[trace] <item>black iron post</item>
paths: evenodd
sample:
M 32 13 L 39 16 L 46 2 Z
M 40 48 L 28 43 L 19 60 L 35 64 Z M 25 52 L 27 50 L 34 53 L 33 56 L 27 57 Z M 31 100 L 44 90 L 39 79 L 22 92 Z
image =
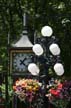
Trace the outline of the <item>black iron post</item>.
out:
M 6 108 L 8 107 L 9 101 L 8 88 L 8 73 L 6 71 L 5 76 L 5 88 L 6 92 L 5 90 L 6 98 Z
M 46 95 L 46 89 L 47 91 L 46 85 L 47 87 L 48 82 L 50 79 L 49 73 L 47 72 L 49 72 L 49 68 L 52 68 L 56 62 L 60 62 L 61 60 L 59 55 L 57 56 L 52 55 L 49 49 L 49 46 L 53 43 L 58 43 L 58 39 L 56 38 L 54 37 L 56 36 L 52 36 L 50 37 L 37 37 L 35 41 L 36 44 L 40 44 L 43 48 L 44 49 L 44 53 L 41 55 L 36 57 L 37 60 L 35 61 L 40 62 L 38 63 L 42 66 L 40 66 L 39 81 L 42 82 L 42 92 L 44 104 L 44 108 L 48 108 L 49 104 L 48 98 L 44 95 Z

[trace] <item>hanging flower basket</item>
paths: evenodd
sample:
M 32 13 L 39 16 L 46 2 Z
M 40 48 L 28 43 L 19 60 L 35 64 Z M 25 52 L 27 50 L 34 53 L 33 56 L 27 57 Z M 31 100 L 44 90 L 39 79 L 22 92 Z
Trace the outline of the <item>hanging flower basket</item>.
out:
M 41 85 L 38 80 L 28 79 L 20 79 L 16 81 L 13 87 L 14 92 L 18 97 L 21 101 L 25 101 L 26 103 L 26 101 L 31 102 L 38 98 L 39 94 L 40 94 L 41 86 Z
M 71 99 L 71 81 L 64 81 L 62 84 L 59 80 L 56 82 L 54 82 L 54 85 L 53 83 L 51 87 L 49 84 L 46 96 L 49 98 L 50 103 L 51 103 L 57 107 L 55 108 L 66 108 Z

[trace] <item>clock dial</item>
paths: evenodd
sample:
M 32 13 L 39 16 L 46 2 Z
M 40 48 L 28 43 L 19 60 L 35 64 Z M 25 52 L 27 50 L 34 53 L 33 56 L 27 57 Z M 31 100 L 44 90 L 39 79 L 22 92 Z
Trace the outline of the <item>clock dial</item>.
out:
M 25 74 L 26 75 L 27 74 L 28 75 L 29 74 L 28 69 L 28 65 L 32 62 L 34 61 L 34 54 L 32 50 L 32 48 L 27 48 L 29 49 L 25 48 L 20 49 L 22 48 L 11 48 L 10 51 L 10 68 L 9 66 L 10 73 L 20 73 L 18 72 Z
M 13 68 L 14 70 L 22 72 L 22 71 L 26 71 L 28 67 L 29 63 L 33 62 L 32 61 L 31 58 L 31 54 L 18 53 L 15 53 L 13 59 Z

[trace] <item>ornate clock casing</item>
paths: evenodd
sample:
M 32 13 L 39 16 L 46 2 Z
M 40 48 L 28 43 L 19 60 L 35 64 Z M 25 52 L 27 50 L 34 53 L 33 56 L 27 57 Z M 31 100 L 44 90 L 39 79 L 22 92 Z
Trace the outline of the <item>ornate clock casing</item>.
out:
M 10 50 L 10 73 L 20 73 L 18 74 L 24 73 L 24 74 L 28 73 L 29 75 L 28 68 L 29 63 L 33 62 L 32 61 L 32 59 L 33 53 L 31 48 L 27 49 L 27 48 L 20 49 L 22 48 L 13 48 L 11 49 Z

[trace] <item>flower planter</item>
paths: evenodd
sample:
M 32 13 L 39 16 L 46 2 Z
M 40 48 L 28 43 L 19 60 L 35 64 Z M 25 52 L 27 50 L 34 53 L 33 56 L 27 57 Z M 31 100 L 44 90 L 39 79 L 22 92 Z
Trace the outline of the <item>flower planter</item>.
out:
M 13 88 L 14 92 L 14 98 L 15 102 L 14 100 L 15 104 L 14 103 L 12 104 L 18 106 L 18 108 L 19 108 L 21 107 L 22 108 L 21 106 L 19 107 L 19 103 L 20 105 L 24 106 L 24 108 L 34 108 L 35 100 L 36 102 L 39 97 L 40 97 L 41 89 L 41 85 L 38 80 L 30 79 L 21 79 L 17 80 L 14 84 Z M 18 104 L 18 100 L 19 98 L 19 102 Z
M 57 107 L 58 108 L 71 108 L 69 106 L 71 105 L 68 106 L 69 103 L 71 99 L 71 81 L 64 80 L 66 81 L 62 82 L 64 83 L 60 82 L 60 80 L 56 80 L 58 81 L 54 82 L 52 86 L 49 85 L 48 87 L 47 85 L 48 89 L 46 96 L 48 97 L 50 103 L 52 103 L 56 106 L 53 108 Z

